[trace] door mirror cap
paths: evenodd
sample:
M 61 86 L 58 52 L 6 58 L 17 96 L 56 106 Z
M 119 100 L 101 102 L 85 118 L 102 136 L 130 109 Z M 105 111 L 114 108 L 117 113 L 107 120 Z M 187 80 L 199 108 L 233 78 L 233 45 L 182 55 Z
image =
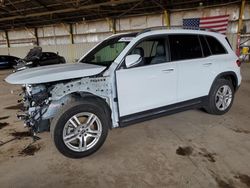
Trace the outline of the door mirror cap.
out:
M 141 58 L 142 59 L 140 55 L 136 54 L 134 54 L 126 56 L 125 61 L 126 67 L 128 68 L 136 65 L 141 62 Z

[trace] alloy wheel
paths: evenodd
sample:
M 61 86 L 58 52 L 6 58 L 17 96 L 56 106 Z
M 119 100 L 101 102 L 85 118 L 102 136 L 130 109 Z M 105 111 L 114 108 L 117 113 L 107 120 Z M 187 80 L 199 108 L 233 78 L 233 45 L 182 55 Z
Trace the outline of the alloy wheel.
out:
M 101 136 L 102 132 L 102 125 L 100 120 L 95 114 L 88 112 L 84 112 L 76 114 L 69 119 L 66 123 L 63 130 L 63 140 L 65 145 L 70 149 L 77 152 L 87 151 L 88 150 L 95 146 L 95 145 L 99 140 Z
M 232 101 L 232 92 L 231 88 L 228 85 L 224 85 L 220 87 L 216 93 L 215 98 L 216 107 L 221 111 L 223 111 L 227 109 L 230 105 Z

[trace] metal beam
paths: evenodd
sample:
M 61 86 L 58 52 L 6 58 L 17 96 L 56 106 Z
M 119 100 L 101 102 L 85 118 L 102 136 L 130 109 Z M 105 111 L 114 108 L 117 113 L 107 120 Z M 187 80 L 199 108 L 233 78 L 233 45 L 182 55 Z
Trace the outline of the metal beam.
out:
M 52 10 L 48 7 L 46 7 L 48 6 L 39 0 L 35 0 L 35 2 L 36 2 L 47 10 L 50 11 Z
M 33 37 L 35 37 L 35 33 L 33 32 L 32 31 L 32 30 L 26 27 L 25 26 L 25 30 L 30 33 Z
M 112 4 L 112 2 L 111 1 L 107 1 L 105 2 L 89 5 L 84 6 L 77 8 L 70 8 L 58 10 L 42 12 L 37 13 L 33 13 L 25 15 L 12 16 L 8 17 L 0 18 L 0 22 L 5 21 L 18 19 L 27 18 L 43 16 L 48 15 L 63 13 L 69 12 L 73 12 L 77 11 L 82 10 L 93 8 L 95 8 L 103 6 L 108 6 Z M 118 6 L 119 4 L 123 4 L 137 2 L 140 0 L 118 0 L 115 2 Z
M 11 6 L 13 7 L 18 11 L 19 9 L 15 6 L 11 0 L 7 0 L 9 1 Z M 19 15 L 22 16 L 24 14 L 22 12 L 18 12 Z
M 116 17 L 121 17 L 125 15 L 136 8 L 138 6 L 144 1 L 142 0 L 140 0 L 140 1 L 129 9 L 125 11 Z
M 36 6 L 34 7 L 26 7 L 21 9 L 19 8 L 18 10 L 14 11 L 10 11 L 7 13 L 14 14 L 18 12 L 28 12 L 32 10 L 37 10 L 45 7 L 43 6 Z M 67 2 L 69 1 L 64 2 L 63 0 L 63 2 L 60 0 L 54 0 L 59 3 L 50 4 L 46 4 L 47 7 L 49 8 L 53 7 L 57 7 L 61 5 L 66 5 L 68 9 L 69 6 L 70 7 L 72 8 L 71 4 L 73 3 L 71 2 Z M 19 1 L 17 2 L 13 2 L 13 4 L 24 3 L 27 1 Z M 80 5 L 84 5 L 90 1 L 91 0 L 87 0 L 89 1 L 86 1 Z M 0 12 L 0 15 L 4 13 Z

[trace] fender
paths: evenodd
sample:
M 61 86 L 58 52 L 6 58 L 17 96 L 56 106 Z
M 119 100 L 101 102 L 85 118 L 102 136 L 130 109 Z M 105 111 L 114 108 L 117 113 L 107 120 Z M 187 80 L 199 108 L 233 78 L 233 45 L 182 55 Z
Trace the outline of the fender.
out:
M 232 83 L 236 92 L 238 88 L 238 79 L 236 73 L 232 71 L 226 71 L 228 72 L 223 72 L 217 75 L 214 80 L 211 86 L 210 87 L 209 94 L 210 92 L 212 87 L 217 79 L 229 76 L 231 77 L 232 75 L 233 79 L 232 82 L 234 83 Z

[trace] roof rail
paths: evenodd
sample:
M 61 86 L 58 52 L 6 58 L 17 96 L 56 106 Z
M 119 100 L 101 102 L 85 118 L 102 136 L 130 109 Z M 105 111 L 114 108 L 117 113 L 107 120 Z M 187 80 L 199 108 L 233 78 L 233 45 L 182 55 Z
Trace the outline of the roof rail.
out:
M 143 31 L 138 32 L 137 36 L 144 33 L 156 30 L 164 30 L 168 29 L 166 30 L 179 29 L 195 30 L 207 31 L 216 32 L 219 32 L 215 30 L 210 28 L 206 28 L 194 27 L 178 26 L 155 26 L 157 27 L 152 27 L 141 30 Z

